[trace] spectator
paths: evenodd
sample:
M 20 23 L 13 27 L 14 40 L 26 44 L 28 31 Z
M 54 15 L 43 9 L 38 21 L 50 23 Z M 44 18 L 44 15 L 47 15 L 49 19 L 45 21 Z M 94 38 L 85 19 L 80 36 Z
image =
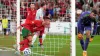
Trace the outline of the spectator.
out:
M 56 13 L 58 17 L 60 13 L 59 14 L 60 8 L 57 4 L 56 7 Z
M 17 26 L 15 19 L 13 19 L 12 21 L 11 19 L 10 26 L 10 30 L 13 36 L 14 35 L 16 34 L 16 29 L 17 31 L 16 27 L 17 29 L 16 24 Z
M 54 13 L 52 5 L 49 10 L 49 14 L 51 15 L 51 18 L 53 18 Z
M 7 31 L 8 25 L 8 20 L 5 15 L 4 17 L 3 15 L 2 23 L 4 34 L 5 35 L 7 35 Z
M 36 20 L 43 20 L 43 16 L 45 15 L 44 11 L 45 11 L 47 7 L 45 6 L 48 6 L 44 3 L 42 3 L 41 6 L 37 11 L 36 16 Z
M 62 20 L 66 19 L 64 18 L 66 14 L 66 9 L 63 5 L 63 7 L 61 7 L 59 13 L 60 11 L 60 16 L 61 20 Z
M 90 11 L 90 3 L 89 5 L 88 0 L 86 0 L 86 4 L 85 2 L 84 5 L 82 7 L 83 11 Z

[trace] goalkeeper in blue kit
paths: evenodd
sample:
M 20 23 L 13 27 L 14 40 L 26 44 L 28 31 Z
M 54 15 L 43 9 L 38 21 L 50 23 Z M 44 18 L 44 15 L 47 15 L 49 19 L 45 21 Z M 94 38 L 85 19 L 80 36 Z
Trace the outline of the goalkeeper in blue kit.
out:
M 80 41 L 81 46 L 83 51 L 83 56 L 87 56 L 87 50 L 89 42 L 91 42 L 92 41 L 94 36 L 96 32 L 97 25 L 96 18 L 97 12 L 98 11 L 94 10 L 90 12 L 86 11 L 88 12 L 83 12 L 80 17 L 77 25 L 78 27 L 78 38 Z M 86 35 L 86 39 L 85 42 L 83 37 L 85 36 L 83 36 L 84 32 L 84 30 Z M 85 16 L 84 17 L 84 15 L 85 15 Z

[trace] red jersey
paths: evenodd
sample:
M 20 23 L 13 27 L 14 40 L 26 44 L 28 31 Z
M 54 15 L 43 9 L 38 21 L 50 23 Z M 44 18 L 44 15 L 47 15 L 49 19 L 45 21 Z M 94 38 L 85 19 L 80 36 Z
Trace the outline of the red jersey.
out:
M 29 23 L 27 23 L 20 25 L 27 29 L 33 33 L 34 32 L 40 31 L 40 35 L 42 35 L 44 32 L 44 26 L 42 25 L 42 21 L 40 20 L 36 20 L 32 21 Z
M 20 51 L 22 51 L 26 48 L 29 48 L 29 43 L 31 42 L 27 39 L 24 39 L 24 40 L 20 42 L 21 48 L 20 46 Z
M 66 8 L 61 8 L 60 13 L 61 15 L 62 13 L 62 15 L 66 13 Z
M 25 23 L 29 23 L 33 20 L 35 20 L 36 12 L 36 10 L 31 10 L 29 7 L 27 10 L 27 15 Z

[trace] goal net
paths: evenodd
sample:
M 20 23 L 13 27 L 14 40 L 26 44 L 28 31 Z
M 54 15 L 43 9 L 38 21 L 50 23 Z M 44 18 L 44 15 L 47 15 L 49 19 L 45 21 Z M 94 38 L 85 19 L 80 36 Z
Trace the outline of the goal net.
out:
M 14 51 L 15 53 L 15 49 L 13 47 L 14 44 L 16 44 L 16 29 L 17 31 L 16 27 L 17 23 L 16 18 L 17 20 L 16 15 L 17 15 L 16 12 L 16 7 L 17 9 L 16 4 L 16 0 L 0 0 L 0 56 L 15 56 Z
M 45 51 L 41 51 L 41 47 L 39 45 L 39 41 L 38 36 L 35 42 L 33 47 L 31 47 L 32 54 L 30 55 L 33 56 L 63 56 L 61 55 L 66 56 L 70 56 L 70 45 L 71 37 L 70 39 L 71 31 L 71 21 L 70 23 L 71 19 L 70 4 L 70 0 L 66 1 L 68 0 L 58 0 L 60 1 L 56 0 L 0 0 L 0 51 L 7 50 L 8 52 L 6 53 L 10 53 L 10 55 L 8 56 L 14 56 L 14 52 L 15 50 L 13 46 L 13 45 L 17 43 L 18 46 L 21 39 L 22 41 L 23 39 L 21 35 L 21 33 L 18 29 L 17 31 L 17 26 L 19 26 L 21 22 L 21 24 L 23 24 L 27 16 L 26 13 L 27 15 L 27 10 L 29 3 L 35 3 L 36 9 L 37 11 L 40 7 L 40 4 L 44 2 L 48 4 L 47 5 L 49 6 L 48 10 L 49 8 L 49 14 L 50 12 L 52 16 L 51 19 L 50 27 L 51 28 L 47 29 L 47 34 L 43 42 L 44 50 Z M 6 26 L 8 27 L 4 28 L 5 26 L 3 25 L 7 24 Z M 8 20 L 2 20 L 6 18 Z M 12 51 L 13 52 L 9 52 L 10 51 L 8 50 Z M 2 56 L 1 53 L 0 56 Z M 19 50 L 19 47 L 18 48 Z
M 60 55 L 66 56 L 70 56 L 70 45 L 71 37 L 70 39 L 71 31 L 71 24 L 70 20 L 71 22 L 70 17 L 71 19 L 70 15 L 71 17 L 70 12 L 71 14 L 70 9 L 70 1 L 62 0 L 57 1 L 59 0 L 24 0 L 26 1 L 22 0 L 24 1 L 20 1 L 21 5 L 20 9 L 21 17 L 20 17 L 23 24 L 26 18 L 27 11 L 26 9 L 30 7 L 28 7 L 29 3 L 35 3 L 36 10 L 38 10 L 40 7 L 41 3 L 45 2 L 46 3 L 48 4 L 46 5 L 50 7 L 48 9 L 50 13 L 51 10 L 51 16 L 52 14 L 51 20 L 50 27 L 51 28 L 47 29 L 47 33 L 46 37 L 43 42 L 44 50 L 45 51 L 41 51 L 41 47 L 39 45 L 39 41 L 38 36 L 35 42 L 33 47 L 31 48 L 32 52 L 32 54 L 30 55 L 35 56 L 62 56 Z M 53 10 L 53 15 L 52 13 Z

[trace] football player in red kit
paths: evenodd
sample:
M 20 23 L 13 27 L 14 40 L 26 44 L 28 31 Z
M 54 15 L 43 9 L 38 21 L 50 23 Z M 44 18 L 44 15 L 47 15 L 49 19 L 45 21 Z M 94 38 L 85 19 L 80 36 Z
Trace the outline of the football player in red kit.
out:
M 25 56 L 30 56 L 31 52 L 30 46 L 31 42 L 30 43 L 31 39 L 31 35 L 29 35 L 28 38 L 27 38 L 23 40 L 19 43 L 20 45 L 20 51 L 24 53 L 22 54 Z
M 23 29 L 25 30 L 22 30 L 22 34 L 25 38 L 25 39 L 29 37 L 28 35 L 32 35 L 34 32 L 39 32 L 39 40 L 41 48 L 43 49 L 42 36 L 43 32 L 44 34 L 44 29 L 46 26 L 47 28 L 49 24 L 50 26 L 50 19 L 48 17 L 44 17 L 44 21 L 39 20 L 35 20 L 30 23 L 26 23 L 22 24 L 19 28 L 21 27 L 25 27 Z M 31 43 L 32 37 L 29 38 L 31 39 L 30 41 Z M 31 33 L 32 34 L 30 34 L 30 33 Z
M 35 20 L 37 10 L 35 10 L 35 4 L 34 3 L 30 3 L 29 6 L 29 8 L 27 8 L 27 12 L 26 15 L 27 15 L 25 23 L 29 23 L 34 20 Z

